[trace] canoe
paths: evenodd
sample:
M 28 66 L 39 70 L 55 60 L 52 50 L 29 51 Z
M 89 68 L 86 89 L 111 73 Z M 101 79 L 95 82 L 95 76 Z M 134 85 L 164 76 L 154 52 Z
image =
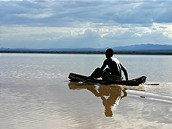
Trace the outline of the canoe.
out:
M 143 76 L 133 79 L 125 81 L 127 80 L 105 80 L 92 78 L 82 75 L 74 73 L 69 73 L 68 79 L 69 78 L 71 82 L 82 82 L 88 84 L 117 84 L 131 86 L 137 86 L 141 84 L 145 83 L 146 80 L 146 76 Z

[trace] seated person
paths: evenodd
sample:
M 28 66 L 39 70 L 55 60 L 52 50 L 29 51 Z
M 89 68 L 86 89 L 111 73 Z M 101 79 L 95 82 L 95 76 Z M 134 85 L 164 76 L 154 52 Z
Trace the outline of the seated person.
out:
M 116 80 L 122 80 L 122 70 L 125 76 L 125 79 L 128 80 L 128 75 L 127 71 L 123 65 L 121 64 L 117 58 L 113 57 L 113 51 L 110 47 L 108 50 L 107 48 L 105 55 L 106 55 L 106 59 L 105 59 L 101 68 L 97 68 L 91 75 L 90 77 L 95 78 L 103 77 L 101 78 L 106 79 L 108 79 L 104 76 L 108 74 L 106 73 L 116 76 Z M 108 68 L 105 67 L 108 66 Z

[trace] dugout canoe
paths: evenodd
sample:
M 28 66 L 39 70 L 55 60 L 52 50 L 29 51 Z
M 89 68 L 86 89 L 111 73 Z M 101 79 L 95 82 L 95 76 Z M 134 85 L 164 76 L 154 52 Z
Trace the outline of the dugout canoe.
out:
M 71 82 L 81 82 L 89 84 L 117 84 L 131 86 L 137 86 L 141 84 L 145 83 L 146 79 L 146 76 L 143 76 L 133 79 L 125 81 L 127 80 L 104 80 L 100 79 L 90 78 L 86 76 L 74 73 L 69 73 L 68 79 L 69 78 Z

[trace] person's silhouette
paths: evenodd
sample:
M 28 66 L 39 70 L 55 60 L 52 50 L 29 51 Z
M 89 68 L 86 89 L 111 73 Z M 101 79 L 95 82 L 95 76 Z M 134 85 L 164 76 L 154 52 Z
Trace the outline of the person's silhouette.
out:
M 126 97 L 127 95 L 126 89 L 118 85 L 112 86 L 103 85 L 99 86 L 89 85 L 85 85 L 77 83 L 69 83 L 69 88 L 72 89 L 86 89 L 92 93 L 97 97 L 100 97 L 102 101 L 102 103 L 105 108 L 105 116 L 108 117 L 112 117 L 113 114 L 112 109 L 113 106 L 117 106 L 119 102 L 122 98 Z
M 92 92 L 96 97 L 100 97 L 102 100 L 102 102 L 105 108 L 105 115 L 108 117 L 112 117 L 113 113 L 112 112 L 112 106 L 117 106 L 119 102 L 122 98 L 127 96 L 127 93 L 124 88 L 123 90 L 122 87 L 118 86 L 105 86 L 101 85 L 103 86 L 99 86 L 98 91 L 95 86 L 88 86 L 87 89 L 88 90 Z
M 100 67 L 102 68 L 96 68 L 90 76 L 90 78 L 97 78 L 102 77 L 104 80 L 105 75 L 104 77 L 105 74 L 102 73 L 106 73 L 106 74 L 108 73 L 112 75 L 116 76 L 116 80 L 122 80 L 122 70 L 125 76 L 125 79 L 128 80 L 128 74 L 126 69 L 120 62 L 117 58 L 113 57 L 113 55 L 114 51 L 110 48 L 108 50 L 107 48 L 105 55 L 106 55 L 106 59 L 104 61 L 102 66 Z M 109 78 L 105 78 L 106 80 Z M 108 68 L 105 67 L 108 66 Z

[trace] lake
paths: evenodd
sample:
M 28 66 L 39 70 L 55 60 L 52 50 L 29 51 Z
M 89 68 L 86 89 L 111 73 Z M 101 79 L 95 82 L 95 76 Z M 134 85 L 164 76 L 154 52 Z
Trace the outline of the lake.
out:
M 3 129 L 113 129 L 146 129 L 171 129 L 172 125 L 172 56 L 142 55 L 115 55 L 128 70 L 129 79 L 135 78 L 143 75 L 147 76 L 147 80 L 145 84 L 137 87 L 131 87 L 116 85 L 85 85 L 81 83 L 71 83 L 68 78 L 68 73 L 73 72 L 85 75 L 90 75 L 95 68 L 101 66 L 105 56 L 100 54 L 50 54 L 0 54 L 0 128 Z

